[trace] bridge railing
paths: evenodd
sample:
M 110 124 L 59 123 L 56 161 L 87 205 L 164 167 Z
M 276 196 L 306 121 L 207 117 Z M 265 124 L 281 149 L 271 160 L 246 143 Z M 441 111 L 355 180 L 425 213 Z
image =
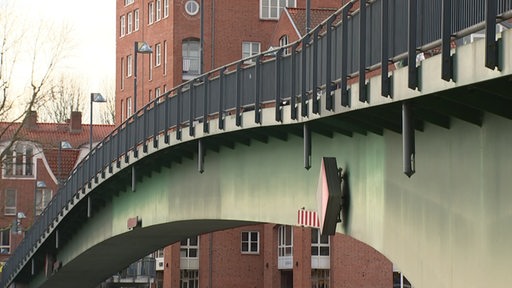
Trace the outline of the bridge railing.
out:
M 276 124 L 282 121 L 282 105 L 290 105 L 290 118 L 307 117 L 312 105 L 311 113 L 320 113 L 319 105 L 323 104 L 330 111 L 336 105 L 350 107 L 348 81 L 359 81 L 360 101 L 368 101 L 365 95 L 367 70 L 380 69 L 381 75 L 388 76 L 389 62 L 407 59 L 409 63 L 415 63 L 417 53 L 435 48 L 434 53 L 442 52 L 444 58 L 441 76 L 444 80 L 451 81 L 450 66 L 450 51 L 453 40 L 485 28 L 487 33 L 486 46 L 486 66 L 492 69 L 498 66 L 495 33 L 496 23 L 511 18 L 512 0 L 456 0 L 452 1 L 432 0 L 376 0 L 357 9 L 359 1 L 352 1 L 299 40 L 286 46 L 241 60 L 218 68 L 174 88 L 137 111 L 102 141 L 78 164 L 62 187 L 35 222 L 3 268 L 1 287 L 7 287 L 53 231 L 59 220 L 87 191 L 91 184 L 121 166 L 121 162 L 131 163 L 130 156 L 135 157 L 147 152 L 148 144 L 158 148 L 158 136 L 164 135 L 164 142 L 169 143 L 172 130 L 177 140 L 182 140 L 182 132 L 194 136 L 196 123 L 203 122 L 203 132 L 209 132 L 209 124 L 215 120 L 219 129 L 224 130 L 225 115 L 234 115 L 238 126 L 242 127 L 241 117 L 244 111 L 254 111 L 254 123 L 261 123 L 261 110 L 263 106 L 274 107 Z M 416 69 L 416 65 L 409 65 L 409 88 L 417 89 Z M 382 77 L 381 92 L 383 96 L 392 96 L 388 77 Z M 337 104 L 331 92 L 335 89 L 341 89 L 342 96 Z M 322 92 L 325 96 L 325 103 L 320 103 L 319 96 Z

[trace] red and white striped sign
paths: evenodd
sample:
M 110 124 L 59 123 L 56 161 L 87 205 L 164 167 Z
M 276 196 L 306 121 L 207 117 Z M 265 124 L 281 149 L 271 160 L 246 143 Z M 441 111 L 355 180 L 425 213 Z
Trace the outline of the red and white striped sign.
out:
M 303 210 L 305 209 L 301 209 L 299 210 L 298 211 L 298 225 L 303 226 L 305 226 L 319 228 L 320 226 L 319 218 L 318 217 L 317 212 L 313 211 Z

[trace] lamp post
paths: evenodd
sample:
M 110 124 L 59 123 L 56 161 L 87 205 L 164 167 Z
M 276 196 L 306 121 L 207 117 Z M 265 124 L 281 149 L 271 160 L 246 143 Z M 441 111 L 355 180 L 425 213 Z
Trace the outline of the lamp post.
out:
M 137 54 L 150 54 L 153 52 L 151 48 L 147 42 L 141 41 L 135 41 L 134 44 L 134 86 L 134 90 L 133 95 L 134 99 L 133 104 L 133 112 L 134 114 L 137 110 Z
M 90 102 L 90 136 L 89 140 L 90 152 L 88 153 L 91 153 L 93 146 L 92 148 L 93 138 L 93 102 L 102 103 L 106 102 L 106 99 L 102 94 L 98 93 L 91 93 Z

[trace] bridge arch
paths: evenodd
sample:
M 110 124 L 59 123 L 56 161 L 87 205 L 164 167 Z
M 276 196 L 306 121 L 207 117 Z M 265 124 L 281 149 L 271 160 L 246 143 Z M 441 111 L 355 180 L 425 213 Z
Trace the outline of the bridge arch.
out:
M 308 170 L 303 168 L 303 139 L 290 132 L 280 139 L 271 137 L 264 141 L 252 140 L 248 143 L 206 150 L 203 174 L 197 171 L 197 155 L 182 158 L 181 163 L 172 162 L 171 166 L 140 175 L 134 192 L 131 188 L 129 178 L 122 175 L 123 168 L 94 189 L 98 196 L 92 197 L 93 214 L 58 253 L 57 258 L 64 264 L 61 270 L 41 283 L 43 287 L 56 287 L 71 275 L 83 274 L 83 265 L 100 269 L 91 273 L 99 281 L 136 259 L 159 247 L 196 234 L 254 223 L 273 223 L 296 225 L 296 210 L 302 207 L 315 209 L 319 159 L 323 156 L 337 157 L 339 166 L 347 168 L 349 172 L 351 200 L 349 222 L 344 230 L 340 224 L 337 230 L 371 246 L 396 264 L 416 287 L 428 287 L 432 285 L 460 287 L 467 284 L 502 283 L 508 276 L 494 272 L 495 280 L 487 277 L 498 263 L 505 264 L 510 250 L 497 242 L 511 232 L 502 231 L 507 218 L 505 204 L 510 197 L 506 193 L 512 166 L 507 156 L 507 143 L 512 140 L 511 121 L 491 114 L 485 114 L 484 125 L 480 127 L 463 121 L 453 120 L 450 130 L 428 123 L 417 136 L 417 174 L 410 179 L 401 172 L 401 134 L 385 130 L 381 136 L 371 133 L 350 137 L 334 133 L 331 138 L 313 132 L 313 167 Z M 148 151 L 148 160 L 153 155 L 163 161 L 174 159 L 173 152 L 162 150 Z M 142 227 L 129 231 L 126 220 L 138 216 L 142 221 Z M 141 244 L 127 254 L 126 246 L 133 246 L 134 241 Z M 119 263 L 112 263 L 109 259 L 119 259 Z M 462 166 L 473 169 L 455 169 Z M 478 263 L 466 260 L 479 259 Z M 498 135 L 501 141 L 493 141 Z

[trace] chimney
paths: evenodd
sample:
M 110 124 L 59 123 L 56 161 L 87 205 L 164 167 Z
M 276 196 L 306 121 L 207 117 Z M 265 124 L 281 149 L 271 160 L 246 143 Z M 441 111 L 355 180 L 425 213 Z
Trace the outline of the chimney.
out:
M 78 133 L 82 131 L 82 122 L 81 124 L 82 117 L 82 113 L 78 111 L 73 111 L 71 112 L 70 127 L 70 131 L 72 132 L 76 132 Z
M 37 111 L 29 111 L 26 116 L 24 124 L 26 128 L 31 130 L 37 128 Z

